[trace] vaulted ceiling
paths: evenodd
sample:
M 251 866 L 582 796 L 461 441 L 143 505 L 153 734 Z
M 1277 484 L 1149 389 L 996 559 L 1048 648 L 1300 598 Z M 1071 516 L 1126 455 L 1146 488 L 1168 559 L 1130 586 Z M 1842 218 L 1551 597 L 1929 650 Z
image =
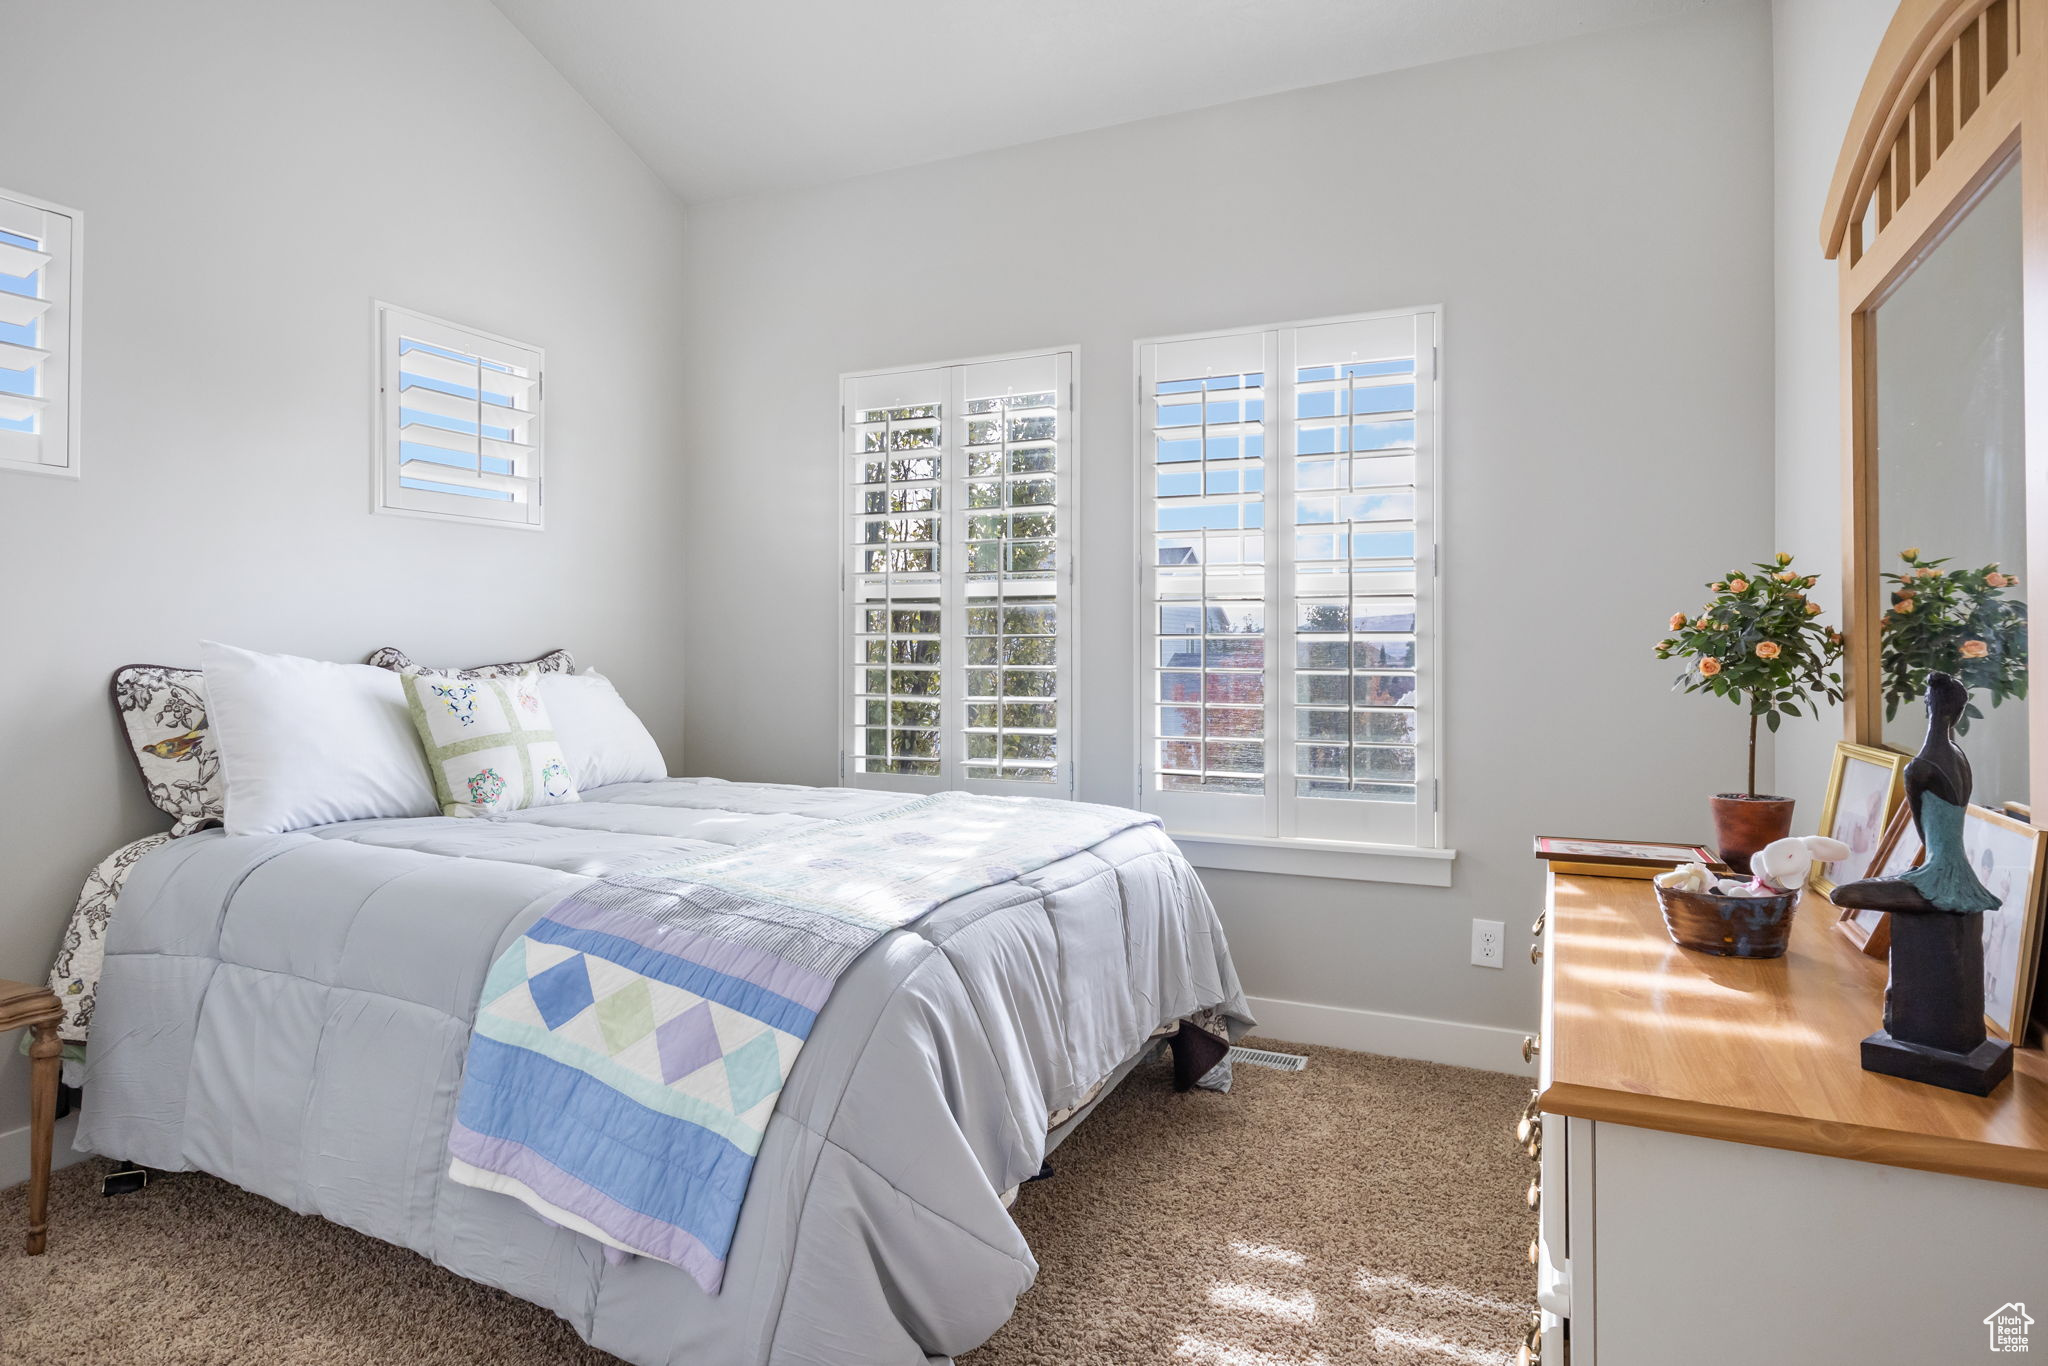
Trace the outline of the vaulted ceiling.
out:
M 695 202 L 831 181 L 1271 93 L 1660 18 L 1729 0 L 494 0 L 498 6 L 683 199 Z

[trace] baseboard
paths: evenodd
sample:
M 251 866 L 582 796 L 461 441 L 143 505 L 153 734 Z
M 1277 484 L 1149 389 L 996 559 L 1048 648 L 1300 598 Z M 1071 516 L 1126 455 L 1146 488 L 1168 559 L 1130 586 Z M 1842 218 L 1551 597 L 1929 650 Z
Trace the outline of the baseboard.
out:
M 30 1129 L 25 1125 L 18 1128 L 0 1133 L 0 1190 L 27 1180 L 30 1174 Z M 71 1143 L 77 1125 L 78 1115 L 74 1113 L 56 1122 L 52 1154 L 52 1168 L 61 1168 L 86 1160 L 89 1155 L 75 1150 Z
M 1521 1059 L 1524 1031 L 1350 1008 L 1250 996 L 1248 1003 L 1259 1024 L 1255 1033 L 1264 1037 L 1519 1075 L 1533 1075 L 1534 1067 Z

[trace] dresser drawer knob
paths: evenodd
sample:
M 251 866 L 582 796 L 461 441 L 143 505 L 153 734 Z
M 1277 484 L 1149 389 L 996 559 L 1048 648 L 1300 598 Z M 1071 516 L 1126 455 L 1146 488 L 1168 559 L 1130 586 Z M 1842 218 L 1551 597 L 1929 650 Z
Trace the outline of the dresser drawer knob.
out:
M 1542 1130 L 1538 1128 L 1533 1131 L 1531 1137 L 1523 1143 L 1523 1151 L 1533 1161 L 1540 1161 L 1542 1150 Z
M 1535 1266 L 1540 1264 L 1540 1239 L 1532 1239 L 1528 1246 L 1527 1253 L 1527 1260 L 1530 1265 Z
M 1532 964 L 1541 962 L 1543 955 L 1543 949 L 1541 943 L 1532 944 L 1529 957 Z
M 1540 938 L 1544 931 L 1547 921 L 1547 911 L 1538 916 L 1531 926 L 1530 932 L 1532 936 Z
M 1521 1055 L 1525 1063 L 1533 1063 L 1541 1050 L 1540 1036 L 1536 1035 L 1524 1036 L 1521 1045 Z
M 1532 1210 L 1540 1209 L 1541 1197 L 1541 1189 L 1540 1178 L 1531 1181 L 1525 1196 L 1526 1205 Z

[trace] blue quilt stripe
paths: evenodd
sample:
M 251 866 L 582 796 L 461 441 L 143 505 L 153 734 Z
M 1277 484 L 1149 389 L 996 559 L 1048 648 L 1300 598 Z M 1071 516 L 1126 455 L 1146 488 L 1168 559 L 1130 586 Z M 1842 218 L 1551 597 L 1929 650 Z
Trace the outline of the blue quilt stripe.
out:
M 597 955 L 637 973 L 693 993 L 750 1016 L 801 1039 L 807 1038 L 817 1013 L 796 1002 L 753 983 L 610 934 L 568 926 L 544 917 L 527 931 L 527 937 Z
M 685 1229 L 722 1260 L 726 1257 L 754 1158 L 710 1130 L 639 1106 L 591 1076 L 538 1054 L 474 1034 L 457 1114 L 462 1124 L 477 1133 L 522 1144 L 570 1176 L 643 1215 Z

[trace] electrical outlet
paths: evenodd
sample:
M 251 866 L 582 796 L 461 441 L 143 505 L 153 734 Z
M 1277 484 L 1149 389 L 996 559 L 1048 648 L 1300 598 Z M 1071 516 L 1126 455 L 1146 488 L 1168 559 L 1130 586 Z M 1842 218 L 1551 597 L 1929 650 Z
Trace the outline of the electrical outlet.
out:
M 1472 965 L 1500 969 L 1504 968 L 1504 923 L 1499 921 L 1476 919 L 1472 920 L 1471 961 Z

